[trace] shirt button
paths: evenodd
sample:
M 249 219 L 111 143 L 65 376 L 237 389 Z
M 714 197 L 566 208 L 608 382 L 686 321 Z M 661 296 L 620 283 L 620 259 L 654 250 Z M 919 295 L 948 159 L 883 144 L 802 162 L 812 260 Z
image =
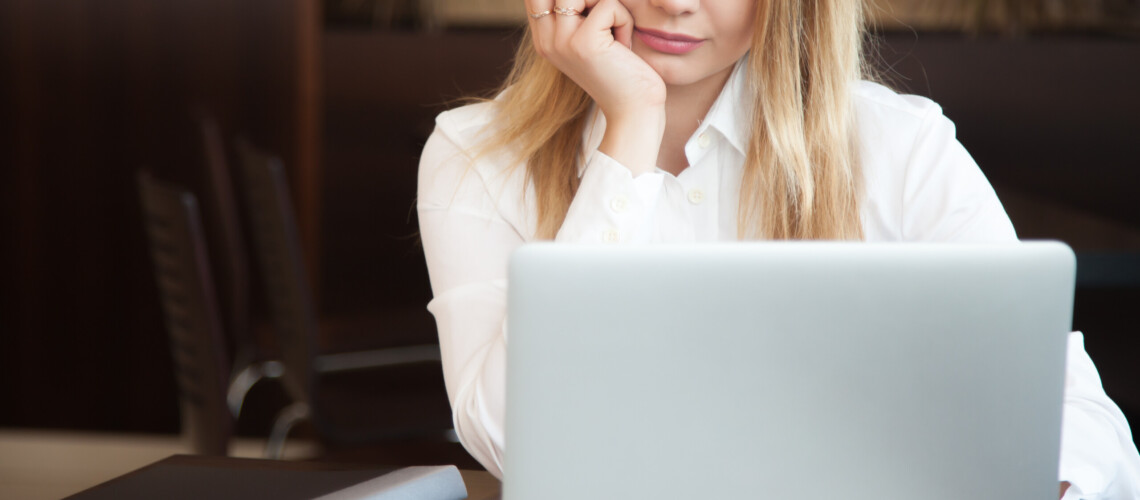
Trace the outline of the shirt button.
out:
M 619 196 L 612 199 L 610 206 L 613 211 L 617 213 L 624 212 L 628 208 L 629 202 L 628 198 L 624 196 Z
M 694 188 L 688 191 L 687 197 L 690 202 L 695 205 L 699 204 L 703 202 L 705 198 L 705 196 L 702 190 Z
M 614 243 L 618 242 L 619 236 L 618 231 L 611 229 L 602 232 L 602 241 L 606 243 Z
M 711 144 L 711 139 L 707 132 L 702 132 L 698 137 L 697 142 L 700 148 L 706 148 Z

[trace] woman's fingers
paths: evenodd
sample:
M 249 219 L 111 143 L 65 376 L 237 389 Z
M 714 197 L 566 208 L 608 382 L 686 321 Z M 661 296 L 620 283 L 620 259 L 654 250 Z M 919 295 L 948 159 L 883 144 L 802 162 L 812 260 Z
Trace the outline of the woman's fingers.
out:
M 558 65 L 565 57 L 570 48 L 570 41 L 581 25 L 584 18 L 583 12 L 587 10 L 589 4 L 596 3 L 597 0 L 527 0 L 528 16 L 533 42 L 538 53 Z
M 632 50 L 632 36 L 634 25 L 632 16 L 626 8 L 618 2 L 614 1 L 616 5 L 613 14 L 613 33 L 615 40 L 623 46 Z
M 632 17 L 627 9 L 618 0 L 594 0 L 591 10 L 591 14 L 583 23 L 581 27 L 584 36 L 594 37 L 595 42 L 603 43 L 612 41 L 616 41 L 626 48 L 631 46 L 633 23 Z
M 550 7 L 552 14 L 530 20 L 535 47 L 539 54 L 575 82 L 595 100 L 607 117 L 639 113 L 647 109 L 656 109 L 664 100 L 664 85 L 660 78 L 648 64 L 630 50 L 633 28 L 633 18 L 620 0 L 555 0 Z M 531 8 L 545 8 L 545 4 L 538 4 L 543 0 L 528 0 Z
M 554 0 L 525 0 L 524 4 L 527 12 L 533 43 L 536 50 L 542 57 L 547 57 L 550 48 L 553 44 L 554 30 Z
M 533 26 L 534 22 L 550 15 L 553 13 L 553 0 L 525 0 L 524 3 L 528 17 Z
M 553 12 L 555 19 L 555 43 L 559 44 L 560 48 L 569 42 L 582 24 L 583 19 L 582 12 L 586 9 L 584 0 L 555 0 L 555 4 L 553 8 Z

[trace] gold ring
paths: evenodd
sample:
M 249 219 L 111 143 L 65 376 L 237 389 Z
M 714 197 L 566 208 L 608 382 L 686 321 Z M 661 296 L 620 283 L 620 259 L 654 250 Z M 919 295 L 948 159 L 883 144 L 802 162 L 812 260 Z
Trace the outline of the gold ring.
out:
M 555 14 L 566 16 L 581 16 L 581 11 L 571 8 L 556 7 L 553 10 Z
M 533 19 L 539 19 L 546 16 L 551 14 L 551 10 L 546 10 L 541 12 L 533 13 L 529 13 L 529 16 Z

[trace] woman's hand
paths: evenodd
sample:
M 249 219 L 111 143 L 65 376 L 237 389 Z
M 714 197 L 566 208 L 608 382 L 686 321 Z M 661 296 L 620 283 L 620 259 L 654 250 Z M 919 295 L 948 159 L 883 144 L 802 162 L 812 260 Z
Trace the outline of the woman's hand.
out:
M 534 43 L 537 52 L 570 78 L 592 97 L 606 117 L 607 127 L 600 150 L 631 169 L 636 174 L 653 170 L 665 125 L 665 84 L 659 75 L 643 60 L 631 51 L 633 20 L 628 10 L 617 0 L 526 0 Z

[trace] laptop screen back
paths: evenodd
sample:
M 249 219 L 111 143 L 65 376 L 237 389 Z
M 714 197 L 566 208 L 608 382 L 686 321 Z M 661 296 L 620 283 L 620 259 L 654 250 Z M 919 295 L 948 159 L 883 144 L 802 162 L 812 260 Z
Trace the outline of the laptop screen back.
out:
M 523 247 L 513 257 L 510 270 L 507 408 L 504 499 L 701 498 L 1048 498 L 1056 493 L 1066 336 L 1070 329 L 1075 267 L 1072 251 L 1058 242 L 989 246 L 783 242 L 613 247 L 542 244 Z

